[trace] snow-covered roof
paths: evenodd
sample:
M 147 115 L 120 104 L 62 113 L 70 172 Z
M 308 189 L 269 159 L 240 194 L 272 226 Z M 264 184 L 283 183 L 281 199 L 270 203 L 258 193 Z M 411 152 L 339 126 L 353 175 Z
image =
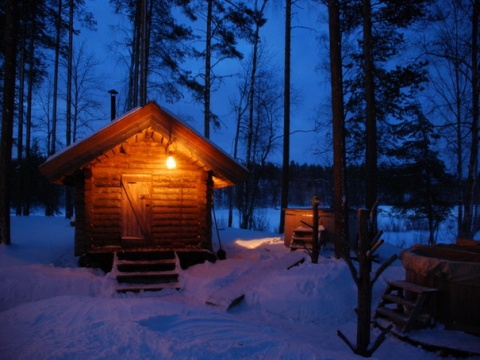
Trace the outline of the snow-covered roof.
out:
M 154 102 L 150 102 L 142 107 L 136 108 L 113 121 L 92 135 L 71 145 L 49 157 L 40 167 L 40 171 L 51 181 L 58 182 L 63 182 L 65 178 L 83 167 L 115 146 L 124 142 L 133 136 L 149 128 L 169 138 L 175 139 L 176 150 L 194 161 L 198 161 L 205 165 L 206 169 L 213 172 L 215 187 L 225 187 L 245 180 L 248 176 L 248 170 L 218 147 L 169 113 Z

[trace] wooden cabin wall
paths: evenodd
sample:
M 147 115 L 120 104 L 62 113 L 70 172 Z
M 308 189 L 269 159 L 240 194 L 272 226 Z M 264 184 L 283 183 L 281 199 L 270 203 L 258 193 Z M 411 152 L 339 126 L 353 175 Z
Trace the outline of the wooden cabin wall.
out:
M 207 203 L 207 185 L 208 175 L 205 171 L 193 170 L 180 170 L 165 170 L 160 174 L 155 174 L 152 178 L 152 233 L 154 241 L 167 247 L 178 248 L 192 247 L 211 249 L 211 230 L 210 203 Z
M 84 206 L 84 224 L 79 223 L 86 231 L 77 230 L 78 249 L 98 248 L 114 246 L 122 246 L 122 175 L 151 175 L 151 212 L 152 234 L 151 245 L 179 249 L 198 248 L 211 250 L 211 204 L 212 182 L 210 173 L 188 163 L 188 159 L 176 155 L 177 169 L 167 170 L 165 164 L 166 158 L 165 147 L 157 141 L 140 136 L 135 136 L 120 146 L 117 146 L 90 164 L 88 173 L 84 177 L 83 187 L 77 186 L 78 197 L 84 196 L 84 205 L 78 199 L 77 212 Z
M 87 237 L 87 241 L 91 247 L 120 246 L 121 230 L 121 197 L 120 174 L 116 175 L 113 173 L 109 175 L 103 174 L 96 175 L 95 169 L 93 169 L 90 177 L 85 178 L 85 213 Z
M 74 247 L 75 256 L 80 256 L 86 253 L 88 245 L 87 238 L 86 224 L 85 213 L 85 200 L 84 196 L 85 192 L 84 190 L 85 186 L 83 172 L 78 170 L 74 177 L 74 195 L 75 217 L 75 249 Z

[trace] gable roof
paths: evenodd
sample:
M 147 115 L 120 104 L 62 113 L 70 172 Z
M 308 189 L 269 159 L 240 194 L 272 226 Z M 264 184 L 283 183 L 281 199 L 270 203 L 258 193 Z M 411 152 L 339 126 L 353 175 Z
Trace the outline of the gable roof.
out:
M 176 153 L 180 153 L 205 167 L 205 171 L 213 171 L 215 188 L 233 185 L 247 179 L 249 171 L 218 147 L 160 107 L 153 101 L 141 107 L 137 108 L 120 117 L 90 136 L 71 145 L 49 157 L 40 167 L 40 171 L 51 181 L 61 183 L 70 175 L 82 168 L 115 146 L 123 143 L 133 136 L 145 130 L 150 128 L 168 138 L 174 139 Z

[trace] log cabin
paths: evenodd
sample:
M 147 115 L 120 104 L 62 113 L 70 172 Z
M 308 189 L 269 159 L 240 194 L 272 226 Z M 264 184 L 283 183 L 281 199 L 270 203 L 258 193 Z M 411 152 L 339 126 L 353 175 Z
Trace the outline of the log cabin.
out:
M 75 229 L 75 254 L 84 265 L 96 266 L 103 255 L 131 249 L 169 250 L 182 253 L 185 262 L 201 262 L 213 255 L 211 214 L 214 189 L 234 185 L 247 179 L 249 171 L 219 148 L 190 128 L 154 102 L 141 106 L 116 119 L 92 135 L 67 147 L 48 158 L 40 167 L 40 172 L 53 182 L 74 187 Z M 175 159 L 175 169 L 167 168 L 167 161 Z

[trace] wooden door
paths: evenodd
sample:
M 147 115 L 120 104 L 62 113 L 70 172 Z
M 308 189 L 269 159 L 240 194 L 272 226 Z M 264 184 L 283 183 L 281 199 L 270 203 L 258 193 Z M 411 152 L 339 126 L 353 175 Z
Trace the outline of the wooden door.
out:
M 144 246 L 148 245 L 151 239 L 151 175 L 122 175 L 122 239 L 124 243 L 133 246 Z

